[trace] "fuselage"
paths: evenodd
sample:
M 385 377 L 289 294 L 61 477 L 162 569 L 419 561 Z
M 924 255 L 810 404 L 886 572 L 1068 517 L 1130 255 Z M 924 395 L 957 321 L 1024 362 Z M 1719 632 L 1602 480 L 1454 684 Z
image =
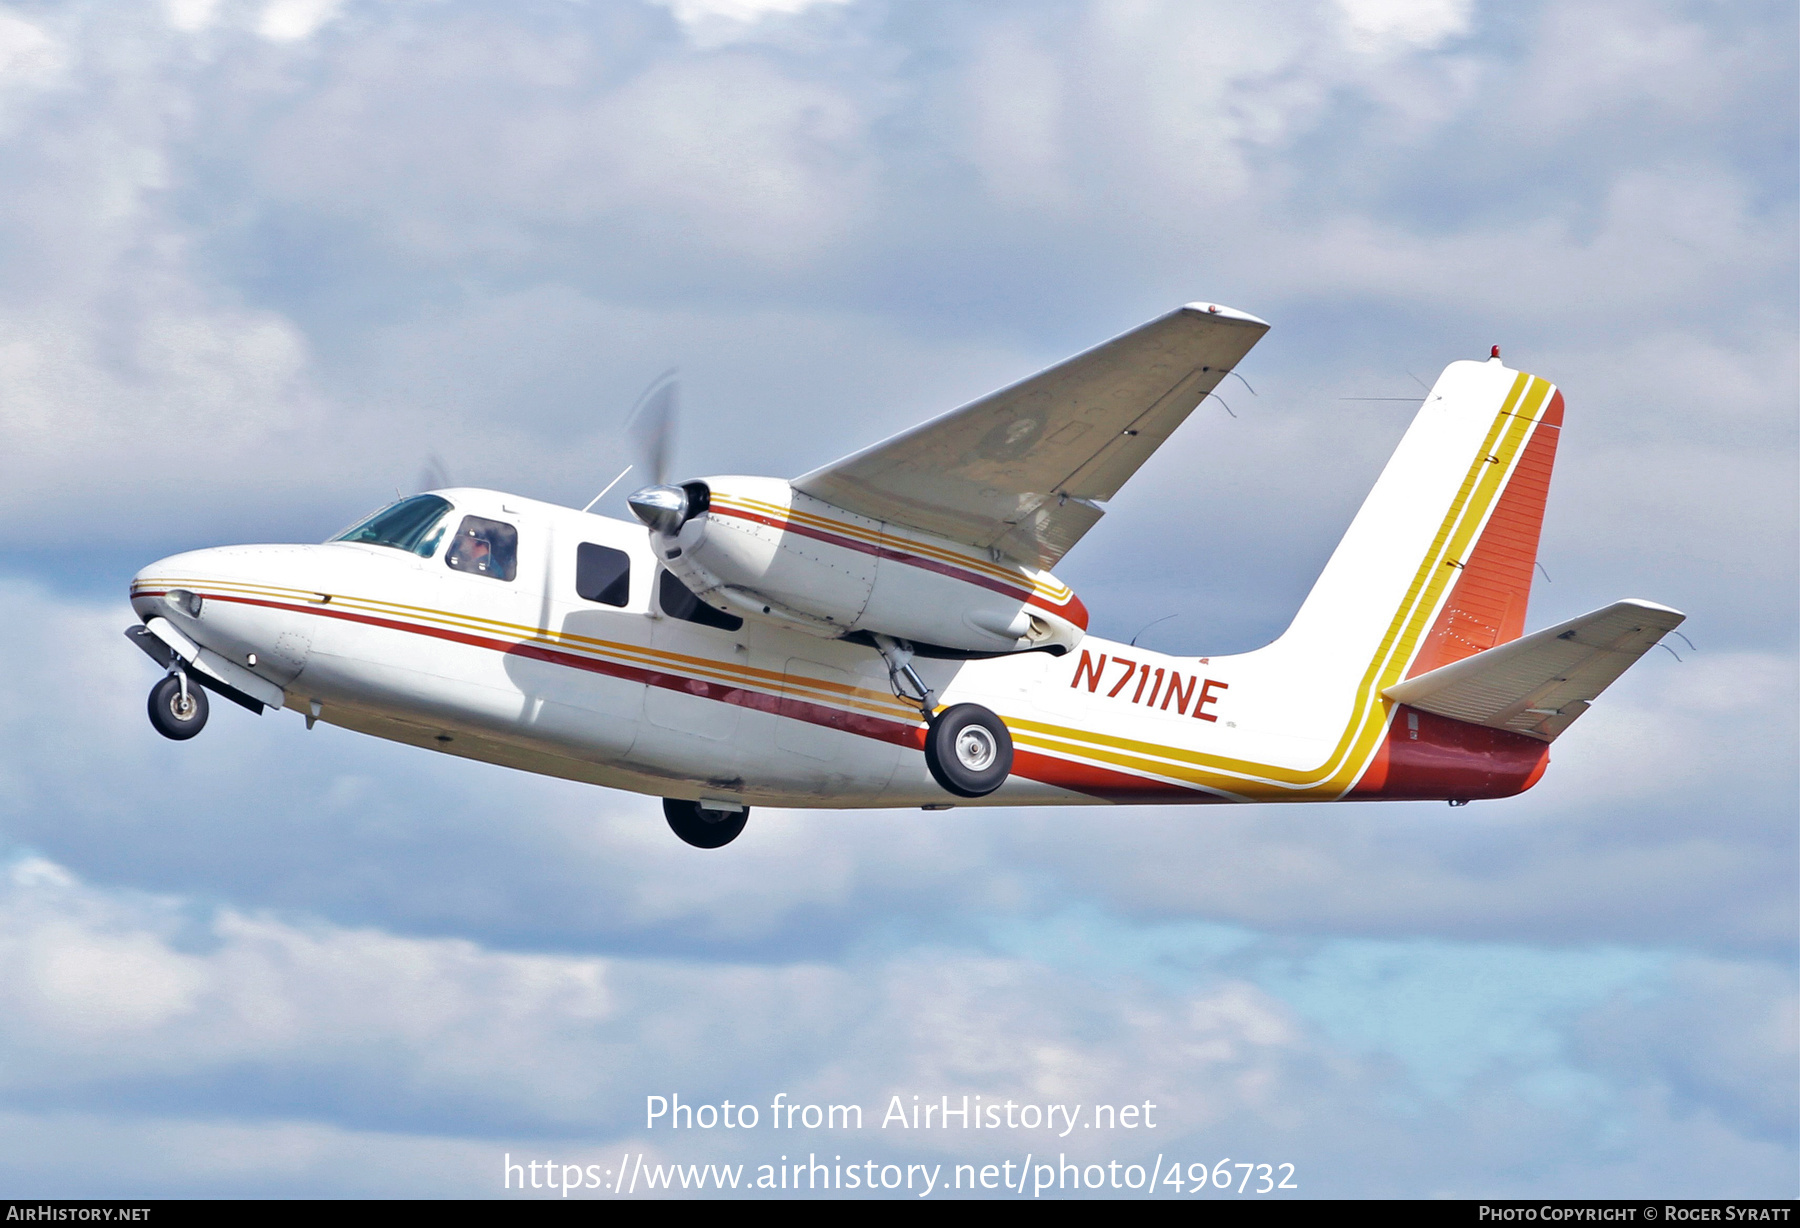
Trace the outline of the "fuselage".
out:
M 1545 743 L 1405 709 L 1378 696 L 1379 661 L 1294 656 L 1278 642 L 1257 652 L 1212 658 L 1170 656 L 1088 635 L 1075 645 L 971 659 L 915 659 L 939 704 L 980 703 L 1004 719 L 1016 749 L 1011 777 L 979 800 L 950 796 L 934 781 L 920 754 L 926 727 L 872 647 L 765 622 L 686 610 L 641 526 L 498 492 L 465 489 L 437 492 L 456 515 L 516 533 L 507 577 L 472 563 L 452 539 L 411 550 L 364 542 L 224 547 L 169 556 L 134 578 L 131 599 L 140 619 L 163 618 L 193 641 L 281 689 L 284 704 L 320 721 L 445 753 L 667 798 L 790 807 L 876 807 L 1496 797 L 1534 784 L 1548 756 Z M 604 592 L 596 588 L 594 559 L 607 559 Z

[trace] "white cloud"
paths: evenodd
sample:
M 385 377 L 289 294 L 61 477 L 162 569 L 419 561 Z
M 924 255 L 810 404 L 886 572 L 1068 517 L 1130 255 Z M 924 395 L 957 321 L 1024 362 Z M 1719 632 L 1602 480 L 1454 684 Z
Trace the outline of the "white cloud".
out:
M 850 0 L 657 0 L 673 12 L 683 24 L 694 25 L 713 19 L 722 19 L 738 22 L 754 22 L 767 17 L 790 16 L 818 7 L 848 3 Z
M 1338 0 L 1338 4 L 1349 27 L 1353 46 L 1366 50 L 1390 47 L 1396 44 L 1406 48 L 1432 49 L 1452 38 L 1466 34 L 1471 26 L 1475 7 L 1472 0 Z
M 67 50 L 51 35 L 39 26 L 9 11 L 0 10 L 0 89 L 39 88 L 57 79 L 69 63 Z
M 270 0 L 263 10 L 258 23 L 258 32 L 272 41 L 286 42 L 308 39 L 336 15 L 345 0 Z
M 216 19 L 223 0 L 165 0 L 165 8 L 171 27 L 185 33 L 197 33 L 210 27 Z
M 14 133 L 28 120 L 33 108 L 45 95 L 67 85 L 72 78 L 71 51 L 63 42 L 41 26 L 0 7 L 0 142 Z
M 256 1188 L 477 1190 L 498 1178 L 500 1148 L 612 1158 L 621 1148 L 738 1162 L 795 1145 L 962 1160 L 1012 1153 L 1023 1135 L 886 1134 L 876 1125 L 891 1096 L 1091 1105 L 1154 1102 L 1160 1150 L 1277 1149 L 1303 1158 L 1311 1189 L 1380 1190 L 1378 1174 L 1326 1176 L 1370 1136 L 1412 1131 L 1424 1112 L 1439 1136 L 1418 1159 L 1454 1185 L 1478 1186 L 1498 1173 L 1483 1118 L 1446 1118 L 1430 1066 L 1434 1046 L 1498 1108 L 1552 1134 L 1633 1131 L 1696 1141 L 1678 1117 L 1634 1109 L 1640 1091 L 1705 1115 L 1711 1143 L 1679 1166 L 1623 1171 L 1614 1188 L 1648 1190 L 1707 1171 L 1718 1150 L 1736 1146 L 1748 1188 L 1765 1191 L 1781 1171 L 1780 1098 L 1756 1086 L 1792 1052 L 1792 1029 L 1779 1023 L 1793 980 L 1758 964 L 1689 960 L 1673 985 L 1641 970 L 1543 994 L 1528 951 L 1441 948 L 1435 961 L 1329 943 L 1305 955 L 1262 938 L 1233 952 L 1163 943 L 1180 973 L 1159 988 L 1155 969 L 1104 961 L 1085 971 L 1062 958 L 1091 922 L 1077 920 L 1045 960 L 935 946 L 832 963 L 516 954 L 457 940 L 411 938 L 91 887 L 38 860 L 17 861 L 0 892 L 0 1020 L 10 1054 L 3 1094 L 29 1103 L 104 1104 L 113 1088 L 151 1089 L 188 1110 L 152 1145 L 136 1116 L 65 1110 L 0 1113 L 0 1136 L 38 1128 L 49 1137 L 128 1140 L 131 1153 L 103 1179 L 128 1179 L 144 1155 L 164 1156 L 172 1191 Z M 859 1136 L 661 1138 L 639 1128 L 644 1096 L 679 1091 L 689 1103 L 767 1102 L 778 1089 L 794 1100 L 863 1104 L 868 1121 Z M 1694 981 L 1729 987 L 1746 1022 L 1703 1042 L 1736 1049 L 1729 1061 L 1659 1049 L 1670 1019 L 1711 1036 L 1721 1022 L 1688 1004 Z M 83 985 L 111 977 L 116 990 L 168 985 L 124 1015 L 33 970 L 75 968 Z M 1140 1160 L 1131 1139 L 1085 1134 L 1070 1141 L 1027 1138 L 1087 1158 Z M 32 1145 L 8 1149 L 8 1164 L 41 1176 L 66 1174 L 63 1162 Z M 355 1140 L 369 1156 L 407 1162 L 391 1174 L 342 1167 Z M 1570 953 L 1547 963 L 1596 970 L 1606 957 Z M 1116 925 L 1091 937 L 1129 944 L 1140 931 Z M 1573 1100 L 1546 1089 L 1573 1077 L 1587 1089 Z M 1593 1162 L 1609 1149 L 1587 1141 L 1571 1160 Z M 1576 1008 L 1618 985 L 1622 991 L 1586 1013 Z M 1359 1015 L 1389 1019 L 1372 1031 L 1343 1019 Z M 1583 1189 L 1575 1168 L 1552 1188 Z M 1255 970 L 1270 959 L 1288 969 L 1276 977 Z

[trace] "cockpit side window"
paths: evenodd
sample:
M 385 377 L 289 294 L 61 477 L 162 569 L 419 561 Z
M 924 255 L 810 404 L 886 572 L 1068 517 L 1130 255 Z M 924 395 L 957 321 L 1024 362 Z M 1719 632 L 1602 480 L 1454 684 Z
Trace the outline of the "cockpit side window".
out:
M 630 556 L 624 551 L 592 543 L 580 543 L 577 553 L 576 590 L 584 600 L 622 607 L 628 605 L 630 592 Z
M 452 509 L 449 502 L 435 495 L 417 495 L 389 505 L 331 539 L 335 542 L 352 542 L 382 545 L 414 553 L 427 558 L 432 556 L 443 536 L 447 521 L 444 516 Z
M 516 576 L 517 530 L 513 525 L 470 515 L 464 517 L 445 554 L 445 563 L 453 569 L 511 582 Z
M 739 630 L 743 624 L 742 618 L 722 611 L 702 601 L 672 573 L 665 570 L 661 574 L 658 587 L 658 599 L 663 612 L 670 617 L 731 631 Z

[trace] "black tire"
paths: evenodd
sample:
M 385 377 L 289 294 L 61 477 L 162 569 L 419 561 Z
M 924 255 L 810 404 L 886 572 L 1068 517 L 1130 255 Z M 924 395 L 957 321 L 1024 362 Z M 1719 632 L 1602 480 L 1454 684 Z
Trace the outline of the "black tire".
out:
M 205 727 L 210 707 L 204 690 L 190 678 L 187 687 L 187 703 L 183 704 L 181 680 L 172 674 L 163 679 L 151 690 L 148 701 L 148 718 L 159 733 L 172 740 L 187 740 L 198 734 Z
M 927 765 L 933 777 L 948 793 L 967 798 L 985 797 L 999 787 L 1010 775 L 1013 759 L 1012 739 L 1004 723 L 991 711 L 977 704 L 958 704 L 942 712 L 931 722 L 924 745 Z
M 694 847 L 709 849 L 721 847 L 731 842 L 744 830 L 748 816 L 748 808 L 737 813 L 703 809 L 695 802 L 664 798 L 663 807 L 668 825 L 680 839 Z

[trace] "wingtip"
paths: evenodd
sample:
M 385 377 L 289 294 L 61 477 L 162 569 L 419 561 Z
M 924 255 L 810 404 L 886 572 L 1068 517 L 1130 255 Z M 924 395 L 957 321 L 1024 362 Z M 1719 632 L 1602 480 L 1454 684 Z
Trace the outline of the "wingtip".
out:
M 1646 599 L 1638 598 L 1629 598 L 1620 600 L 1619 604 L 1632 606 L 1654 612 L 1673 616 L 1675 626 L 1686 620 L 1688 616 L 1683 612 L 1663 604 Z
M 1184 305 L 1182 309 L 1189 312 L 1258 325 L 1264 328 L 1270 327 L 1267 321 L 1248 313 L 1219 304 L 1206 302 L 1191 302 Z

